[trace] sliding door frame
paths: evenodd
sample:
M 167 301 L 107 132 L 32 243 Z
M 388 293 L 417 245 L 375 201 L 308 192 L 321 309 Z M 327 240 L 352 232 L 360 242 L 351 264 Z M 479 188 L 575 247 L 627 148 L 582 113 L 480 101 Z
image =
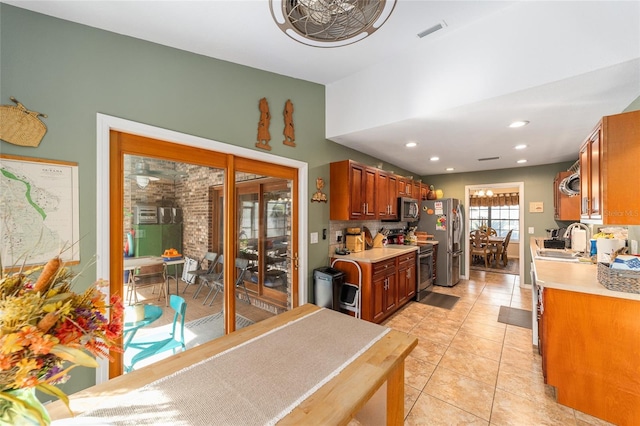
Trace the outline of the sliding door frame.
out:
M 297 193 L 299 204 L 297 214 L 298 236 L 298 253 L 301 260 L 297 278 L 299 283 L 305 282 L 308 268 L 307 255 L 307 212 L 308 164 L 300 161 L 161 128 L 102 114 L 97 114 L 96 191 L 96 277 L 110 280 L 112 276 L 122 279 L 123 261 L 121 243 L 111 245 L 111 241 L 121 241 L 123 233 L 122 215 L 123 171 L 122 149 L 112 149 L 111 133 L 116 131 L 139 137 L 140 145 L 128 144 L 119 148 L 126 148 L 127 154 L 154 156 L 158 158 L 173 159 L 172 155 L 176 155 L 180 145 L 193 148 L 193 152 L 203 156 L 199 160 L 194 157 L 187 161 L 207 166 L 218 167 L 222 164 L 225 171 L 225 199 L 233 201 L 235 192 L 234 184 L 236 163 L 246 161 L 253 164 L 257 161 L 264 163 L 285 166 L 297 169 L 298 186 Z M 99 365 L 96 371 L 96 384 L 123 373 L 121 355 L 115 362 L 111 363 L 103 359 L 98 359 Z M 235 203 L 225 203 L 225 218 L 228 224 L 225 228 L 225 251 L 232 254 L 235 249 L 235 236 L 232 232 L 235 228 L 235 214 L 231 214 L 231 210 L 235 207 Z M 292 305 L 303 304 L 308 298 L 306 285 L 298 285 L 298 298 Z M 157 140 L 167 151 L 150 149 L 144 146 L 144 138 Z M 235 300 L 225 300 L 225 305 L 233 310 Z

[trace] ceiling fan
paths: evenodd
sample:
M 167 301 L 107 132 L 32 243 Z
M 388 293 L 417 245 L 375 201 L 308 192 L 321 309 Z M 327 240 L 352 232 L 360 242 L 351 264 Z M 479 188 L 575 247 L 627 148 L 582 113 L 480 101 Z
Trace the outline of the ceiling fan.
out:
M 174 169 L 160 169 L 154 170 L 150 168 L 148 163 L 143 158 L 139 158 L 134 160 L 133 167 L 130 173 L 124 177 L 134 180 L 139 188 L 142 189 L 146 188 L 151 181 L 160 181 L 161 179 L 170 180 L 175 183 L 175 179 L 186 176 L 186 173 L 178 171 Z
M 293 39 L 307 45 L 318 47 L 337 47 L 354 43 L 370 35 L 382 26 L 394 9 L 396 0 L 270 0 L 270 6 L 272 15 L 280 29 Z

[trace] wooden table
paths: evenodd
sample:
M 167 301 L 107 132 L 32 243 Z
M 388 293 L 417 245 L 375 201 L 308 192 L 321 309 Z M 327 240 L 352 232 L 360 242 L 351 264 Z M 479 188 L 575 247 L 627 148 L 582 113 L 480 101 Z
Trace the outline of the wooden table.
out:
M 178 287 L 178 269 L 177 265 L 184 264 L 185 262 L 184 256 L 178 259 L 166 260 L 162 257 L 152 256 L 140 257 L 124 258 L 123 267 L 124 271 L 132 271 L 138 267 L 144 266 L 162 261 L 165 267 L 167 294 L 170 294 L 169 282 L 169 278 L 174 278 L 176 282 L 176 294 L 179 294 Z M 168 273 L 168 266 L 174 266 L 174 276 L 170 276 Z M 131 272 L 129 274 L 129 282 L 126 284 L 131 284 L 132 275 Z
M 305 400 L 277 424 L 286 425 L 315 424 L 347 424 L 353 417 L 369 418 L 377 408 L 387 406 L 381 417 L 386 414 L 386 425 L 402 425 L 404 416 L 404 360 L 417 344 L 417 338 L 397 331 L 391 330 L 340 372 Z M 105 399 L 141 387 L 214 355 L 241 344 L 249 340 L 320 309 L 316 305 L 307 304 L 255 324 L 130 373 L 113 379 L 70 396 L 71 406 L 75 414 L 89 411 Z M 57 401 L 46 406 L 53 420 L 71 417 L 63 403 Z M 380 420 L 380 413 L 374 414 Z M 372 404 L 366 403 L 373 398 Z

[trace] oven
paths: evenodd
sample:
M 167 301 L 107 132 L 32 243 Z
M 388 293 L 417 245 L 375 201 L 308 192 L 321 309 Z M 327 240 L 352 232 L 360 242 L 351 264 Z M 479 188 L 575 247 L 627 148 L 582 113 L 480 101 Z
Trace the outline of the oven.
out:
M 426 244 L 424 245 L 419 245 L 419 249 L 417 259 L 417 283 L 416 300 L 419 301 L 423 299 L 431 292 L 433 285 L 433 244 Z

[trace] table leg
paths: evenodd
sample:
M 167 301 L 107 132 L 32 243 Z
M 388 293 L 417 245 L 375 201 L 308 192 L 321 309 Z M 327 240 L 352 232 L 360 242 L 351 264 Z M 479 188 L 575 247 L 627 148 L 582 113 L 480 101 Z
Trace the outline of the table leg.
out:
M 404 425 L 404 359 L 389 373 L 387 380 L 387 425 Z

